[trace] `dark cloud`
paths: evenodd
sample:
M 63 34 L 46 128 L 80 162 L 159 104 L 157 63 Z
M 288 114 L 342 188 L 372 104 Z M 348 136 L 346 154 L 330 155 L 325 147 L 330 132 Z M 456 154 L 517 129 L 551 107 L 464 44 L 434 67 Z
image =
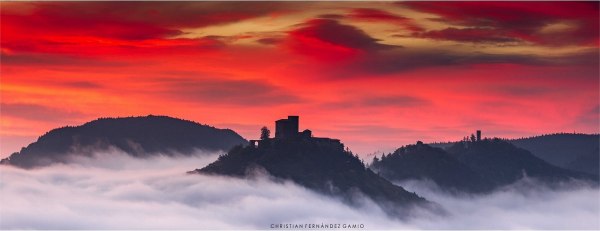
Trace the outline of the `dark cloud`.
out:
M 599 2 L 472 2 L 401 2 L 400 4 L 415 10 L 434 14 L 440 16 L 437 20 L 460 26 L 468 27 L 467 30 L 458 31 L 449 29 L 422 34 L 424 36 L 433 38 L 474 42 L 479 40 L 483 42 L 498 41 L 505 41 L 497 38 L 510 38 L 521 41 L 550 46 L 579 45 L 597 45 L 599 37 Z M 546 33 L 541 30 L 555 23 L 568 23 L 573 27 L 563 31 Z M 482 30 L 479 28 L 487 28 L 491 31 L 474 33 L 470 29 Z
M 345 17 L 344 15 L 336 14 L 321 14 L 323 15 L 318 15 L 317 18 L 328 19 L 334 19 L 334 20 L 346 18 Z
M 377 52 L 368 54 L 361 62 L 357 63 L 350 67 L 352 71 L 379 74 L 385 74 L 412 70 L 422 68 L 444 66 L 461 66 L 475 64 L 507 63 L 529 65 L 542 65 L 548 63 L 543 59 L 534 55 L 506 54 L 492 54 L 480 52 L 472 53 L 459 53 L 450 51 L 432 50 L 421 50 L 396 49 L 385 52 Z
M 590 48 L 576 52 L 575 52 L 560 56 L 555 56 L 545 57 L 546 62 L 550 64 L 561 65 L 585 65 L 590 68 L 594 69 L 594 72 L 597 73 L 600 71 L 600 48 Z M 594 75 L 599 77 L 599 74 Z
M 95 58 L 61 54 L 34 53 L 22 52 L 15 54 L 7 54 L 3 52 L 0 55 L 3 65 L 12 66 L 29 66 L 34 65 L 63 66 L 70 67 L 74 66 L 85 67 L 95 66 L 106 67 L 114 67 L 123 66 L 126 64 L 118 61 L 99 59 Z
M 377 74 L 385 74 L 436 66 L 461 66 L 475 64 L 500 64 L 505 63 L 527 65 L 552 65 L 571 64 L 579 62 L 589 63 L 586 58 L 598 59 L 592 56 L 598 53 L 597 49 L 561 56 L 548 57 L 530 54 L 497 54 L 478 52 L 469 52 L 447 51 L 431 49 L 428 50 L 381 44 L 378 40 L 371 37 L 363 31 L 351 25 L 345 25 L 331 19 L 312 19 L 288 33 L 292 50 L 300 54 L 312 57 L 318 60 L 324 60 L 333 62 L 346 59 L 351 60 L 333 69 L 329 68 L 329 76 L 336 78 L 350 78 L 364 73 Z M 495 41 L 510 41 L 510 38 L 495 37 Z M 467 40 L 471 38 L 457 34 L 456 39 Z M 481 34 L 480 39 L 491 39 Z M 492 32 L 470 32 L 474 33 L 494 33 Z
M 386 22 L 395 24 L 399 25 L 408 30 L 415 32 L 419 31 L 423 31 L 423 29 L 414 23 L 412 19 L 408 18 L 381 10 L 377 9 L 365 8 L 358 8 L 356 9 L 352 9 L 348 17 L 355 20 L 367 21 L 378 22 Z
M 257 40 L 257 42 L 266 45 L 272 45 L 281 43 L 284 39 L 280 38 L 276 38 L 271 37 L 267 38 L 262 38 Z
M 293 40 L 301 43 L 301 45 L 311 46 L 305 42 L 315 41 L 319 41 L 334 48 L 337 46 L 344 48 L 363 50 L 377 50 L 390 48 L 393 46 L 390 46 L 378 43 L 378 40 L 371 37 L 363 31 L 353 26 L 342 24 L 335 20 L 329 19 L 312 19 L 300 25 L 300 27 L 289 32 L 290 35 Z M 299 47 L 299 49 L 303 49 L 303 47 Z
M 448 40 L 461 42 L 482 43 L 517 43 L 521 41 L 516 38 L 510 36 L 505 32 L 501 30 L 496 29 L 484 28 L 471 28 L 459 29 L 450 27 L 442 30 L 432 30 L 425 32 L 416 34 L 417 37 L 428 38 L 439 40 Z
M 351 109 L 355 108 L 384 107 L 404 108 L 411 107 L 422 107 L 430 105 L 432 102 L 426 99 L 413 96 L 403 95 L 390 95 L 388 96 L 377 96 L 355 97 L 356 99 L 349 101 L 345 101 L 329 103 L 325 104 L 326 107 L 343 108 Z
M 239 80 L 196 78 L 198 79 L 185 78 L 165 78 L 156 80 L 154 84 L 159 84 L 163 90 L 157 93 L 176 100 L 182 100 L 196 102 L 202 102 L 211 103 L 217 105 L 223 104 L 228 105 L 257 105 L 264 106 L 282 104 L 297 103 L 303 101 L 299 97 L 286 92 L 278 87 L 258 80 Z
M 389 96 L 371 97 L 364 99 L 363 102 L 365 105 L 384 106 L 394 106 L 403 107 L 422 106 L 430 104 L 431 102 L 427 100 L 418 97 L 399 95 L 401 96 Z
M 77 118 L 81 118 L 86 115 L 84 113 L 72 110 L 67 110 L 50 107 L 42 105 L 25 103 L 1 103 L 0 108 L 2 116 L 6 116 L 18 118 L 27 120 L 42 121 L 48 122 L 49 121 L 69 121 Z
M 480 52 L 466 52 L 462 53 L 453 51 L 407 49 L 395 49 L 379 52 L 372 52 L 368 53 L 359 61 L 352 64 L 342 71 L 338 76 L 342 77 L 344 76 L 349 77 L 357 73 L 387 74 L 412 70 L 430 67 L 465 67 L 469 65 L 480 64 L 513 64 L 535 66 L 571 66 L 576 65 L 581 67 L 580 72 L 589 72 L 598 73 L 598 67 L 599 53 L 598 49 L 591 49 L 573 53 L 556 56 L 549 56 L 529 54 L 496 54 Z M 591 76 L 587 74 L 581 77 Z
M 234 39 L 228 36 L 216 36 L 212 35 L 210 36 L 205 36 L 201 38 L 197 39 L 198 43 L 197 49 L 198 48 L 199 48 L 207 50 L 212 50 L 224 48 L 228 45 L 226 44 L 230 42 Z
M 411 129 L 399 127 L 392 127 L 388 125 L 366 124 L 362 125 L 355 125 L 343 126 L 339 128 L 339 131 L 345 133 L 359 135 L 363 136 L 363 138 L 368 137 L 378 137 L 379 139 L 383 139 L 380 137 L 387 137 L 385 139 L 393 139 L 393 137 L 404 136 L 413 136 L 420 131 Z
M 552 93 L 558 93 L 563 89 L 556 87 L 551 88 L 547 87 L 533 86 L 504 86 L 498 85 L 500 86 L 494 86 L 487 88 L 486 92 L 490 93 L 493 92 L 506 96 L 529 97 L 544 95 Z
M 101 88 L 103 87 L 99 84 L 93 82 L 87 81 L 68 81 L 70 82 L 58 83 L 58 85 L 65 86 L 73 88 L 90 89 L 96 89 Z
M 14 10 L 17 6 L 3 6 L 2 14 L 3 24 L 2 32 L 9 32 L 13 33 L 22 32 L 38 34 L 50 32 L 64 36 L 74 35 L 81 36 L 89 35 L 90 36 L 112 38 L 127 40 L 138 40 L 167 37 L 181 34 L 181 29 L 188 28 L 224 24 L 261 16 L 277 11 L 286 5 L 273 2 L 173 2 L 39 2 L 35 3 L 24 3 L 33 7 L 30 13 L 24 14 Z M 8 28 L 3 27 L 8 24 Z

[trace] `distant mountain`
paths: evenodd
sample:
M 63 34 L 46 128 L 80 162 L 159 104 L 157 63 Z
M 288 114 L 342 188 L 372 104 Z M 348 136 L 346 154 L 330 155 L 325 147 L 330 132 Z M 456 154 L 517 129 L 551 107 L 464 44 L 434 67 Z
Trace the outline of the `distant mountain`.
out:
M 490 190 L 492 185 L 479 174 L 442 149 L 433 147 L 419 142 L 415 145 L 408 145 L 400 148 L 388 155 L 383 155 L 381 159 L 375 157 L 369 167 L 380 175 L 389 180 L 398 181 L 414 179 L 428 179 L 433 181 L 441 187 L 450 191 L 463 191 L 478 192 Z
M 535 156 L 525 149 L 519 148 L 508 142 L 498 139 L 485 139 L 485 140 L 474 142 L 460 142 L 446 150 L 460 161 L 479 173 L 486 179 L 498 186 L 512 183 L 524 176 L 533 177 L 546 181 L 566 180 L 571 178 L 584 179 L 594 179 L 589 175 L 560 168 L 550 164 L 543 160 Z
M 337 140 L 322 138 L 305 137 L 301 138 L 271 139 L 262 142 L 256 147 L 251 145 L 244 147 L 239 146 L 206 167 L 194 170 L 193 173 L 214 174 L 241 177 L 252 175 L 254 171 L 263 171 L 279 179 L 290 180 L 317 192 L 341 198 L 352 205 L 361 202 L 359 194 L 370 198 L 391 214 L 402 214 L 407 211 L 410 205 L 421 204 L 427 204 L 426 200 L 393 184 L 366 168 L 362 162 L 348 151 L 344 150 L 344 146 Z
M 248 143 L 241 136 L 229 129 L 220 129 L 190 121 L 163 116 L 150 116 L 143 117 L 111 118 L 104 118 L 92 121 L 80 126 L 72 127 L 65 127 L 52 130 L 42 136 L 35 142 L 8 157 L 2 160 L 2 164 L 9 164 L 25 168 L 48 165 L 54 163 L 63 163 L 68 162 L 71 155 L 91 156 L 95 151 L 105 151 L 116 148 L 125 152 L 134 157 L 144 157 L 158 154 L 169 155 L 190 155 L 196 150 L 216 151 L 221 150 L 228 150 L 234 146 Z
M 600 155 L 598 151 L 600 144 L 600 135 L 578 134 L 552 134 L 513 140 L 508 141 L 518 147 L 528 150 L 536 156 L 554 165 L 572 170 L 598 174 L 600 167 L 598 161 L 589 163 L 590 166 L 582 169 L 574 166 L 578 166 L 570 164 L 584 156 L 588 156 L 597 160 Z M 589 155 L 595 155 L 595 157 Z
M 590 158 L 596 158 L 600 157 L 600 152 L 597 151 L 600 145 L 600 135 L 596 134 L 579 134 L 559 133 L 557 134 L 550 134 L 525 138 L 505 140 L 516 146 L 527 150 L 537 157 L 553 165 L 572 170 L 594 174 L 597 174 L 600 168 L 598 161 L 594 162 L 584 163 L 587 167 L 581 168 L 581 165 L 571 164 L 577 160 L 585 157 Z M 428 144 L 432 146 L 446 149 L 459 142 L 445 142 L 443 143 L 434 143 Z
M 596 175 L 596 176 L 600 175 L 599 167 L 600 159 L 599 148 L 597 147 L 596 149 L 586 155 L 582 155 L 577 158 L 566 165 L 567 170 L 568 169 L 575 170 L 582 172 L 584 172 Z
M 550 183 L 574 179 L 598 181 L 597 177 L 590 175 L 556 167 L 533 155 L 528 151 L 517 147 L 508 142 L 498 139 L 486 139 L 480 141 L 458 142 L 445 150 L 428 146 L 424 144 L 410 145 L 399 149 L 394 153 L 372 163 L 371 168 L 390 180 L 423 179 L 431 179 L 444 189 L 474 192 L 483 192 L 491 190 L 497 187 L 513 183 L 525 176 L 534 178 Z

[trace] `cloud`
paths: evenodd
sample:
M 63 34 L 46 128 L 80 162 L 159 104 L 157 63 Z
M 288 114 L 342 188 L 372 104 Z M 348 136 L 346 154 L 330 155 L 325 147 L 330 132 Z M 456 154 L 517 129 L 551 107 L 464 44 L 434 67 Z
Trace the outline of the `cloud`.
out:
M 64 35 L 89 35 L 97 37 L 113 38 L 127 40 L 140 40 L 154 38 L 163 38 L 181 34 L 181 28 L 194 28 L 229 23 L 260 16 L 277 11 L 282 8 L 284 4 L 270 3 L 260 3 L 242 2 L 236 3 L 236 7 L 231 7 L 231 3 L 217 2 L 152 2 L 148 3 L 138 2 L 40 2 L 35 4 L 20 3 L 24 5 L 12 4 L 4 6 L 2 11 L 3 24 L 11 26 L 5 30 L 27 30 L 31 33 L 55 32 Z M 19 7 L 23 7 L 27 4 L 30 8 L 26 11 L 18 11 Z
M 364 136 L 359 139 L 366 140 L 370 138 L 377 139 L 389 139 L 391 143 L 395 141 L 393 137 L 412 135 L 419 132 L 417 130 L 409 129 L 401 127 L 391 127 L 388 125 L 366 124 L 361 125 L 351 125 L 339 127 L 341 131 L 346 134 L 354 134 Z
M 600 121 L 597 119 L 600 118 L 600 106 L 597 101 L 593 102 L 593 104 L 597 104 L 594 106 L 584 107 L 573 120 L 570 124 L 572 128 L 576 128 L 578 133 L 580 131 L 579 129 L 585 128 L 590 125 L 591 125 L 595 128 L 594 133 L 600 133 Z
M 599 11 L 599 2 L 536 2 L 525 4 L 517 2 L 444 2 L 440 3 L 424 2 L 403 2 L 398 4 L 420 11 L 437 15 L 437 21 L 468 28 L 460 30 L 451 28 L 426 32 L 421 36 L 437 39 L 444 39 L 457 41 L 482 42 L 494 42 L 517 41 L 549 46 L 586 45 L 597 46 L 599 37 L 599 23 L 598 19 Z
M 341 19 L 345 18 L 346 16 L 339 14 L 320 14 L 322 15 L 318 15 L 317 18 L 328 19 L 338 20 Z
M 262 38 L 257 40 L 258 43 L 266 45 L 273 45 L 281 43 L 284 40 L 281 38 L 275 38 L 270 37 L 266 38 Z
M 579 184 L 565 185 L 563 189 L 533 188 L 516 185 L 492 194 L 482 196 L 450 195 L 442 193 L 427 185 L 401 183 L 410 190 L 414 190 L 443 205 L 449 213 L 443 214 L 432 213 L 428 210 L 419 210 L 406 220 L 393 219 L 385 215 L 381 209 L 368 200 L 358 207 L 351 207 L 333 198 L 324 196 L 287 181 L 273 182 L 266 175 L 245 179 L 200 175 L 185 175 L 184 171 L 204 166 L 217 158 L 216 154 L 192 157 L 172 158 L 161 156 L 149 159 L 137 159 L 121 153 L 99 153 L 96 160 L 83 158 L 71 165 L 58 165 L 32 170 L 25 170 L 4 166 L 0 167 L 2 178 L 0 182 L 2 229 L 269 229 L 272 224 L 363 224 L 366 229 L 437 229 L 494 228 L 551 229 L 555 228 L 584 229 L 598 229 L 598 204 L 589 201 L 597 201 L 598 189 Z
M 324 107 L 332 108 L 349 109 L 363 108 L 378 107 L 390 107 L 401 108 L 418 107 L 422 107 L 430 105 L 432 103 L 428 100 L 423 98 L 407 95 L 383 95 L 381 96 L 363 96 L 365 97 L 356 96 L 355 95 L 353 99 L 339 102 L 328 103 L 324 104 Z
M 113 60 L 106 60 L 80 57 L 73 55 L 62 55 L 42 53 L 37 53 L 23 52 L 16 54 L 9 54 L 2 52 L 0 56 L 4 65 L 11 66 L 37 66 L 41 65 L 50 66 L 55 66 L 70 67 L 74 66 L 85 67 L 115 67 L 124 66 L 126 63 Z
M 56 83 L 56 85 L 69 87 L 73 88 L 88 89 L 95 89 L 102 88 L 102 85 L 93 82 L 87 81 L 71 81 L 67 82 L 61 83 Z
M 397 45 L 389 45 L 383 44 L 355 26 L 342 24 L 334 19 L 313 19 L 301 24 L 288 33 L 287 47 L 295 53 L 312 58 L 316 61 L 315 64 L 328 71 L 326 76 L 333 78 L 352 78 L 358 76 L 384 75 L 431 67 L 451 67 L 481 64 L 512 64 L 541 66 L 546 65 L 566 65 L 587 63 L 586 58 L 598 53 L 597 49 L 588 49 L 575 53 L 551 57 L 532 54 L 498 54 L 473 51 L 458 51 L 404 47 Z M 513 38 L 499 36 L 486 37 L 496 32 L 479 29 L 447 29 L 438 35 L 431 31 L 423 33 L 433 37 L 450 36 L 457 40 L 477 42 L 485 38 L 488 42 L 509 41 Z M 480 39 L 472 38 L 479 35 Z
M 7 36 L 3 36 L 3 44 L 24 43 L 18 40 L 43 42 L 53 38 L 63 38 L 65 43 L 73 42 L 73 38 L 86 38 L 128 40 L 136 41 L 157 38 L 163 38 L 180 35 L 182 31 L 140 20 L 130 19 L 141 14 L 138 9 L 132 8 L 130 14 L 120 14 L 125 12 L 120 9 L 127 4 L 93 3 L 52 3 L 48 2 L 34 4 L 31 11 L 24 13 L 14 13 L 10 11 L 13 5 L 9 5 L 7 10 L 2 10 L 3 25 L 2 32 Z M 154 18 L 147 13 L 146 18 Z M 27 37 L 23 37 L 26 33 Z
M 111 60 L 134 55 L 145 57 L 149 54 L 177 54 L 209 51 L 226 46 L 222 41 L 209 38 L 177 38 L 188 30 L 237 22 L 244 20 L 268 15 L 286 8 L 291 4 L 247 2 L 237 2 L 234 7 L 228 2 L 53 2 L 13 2 L 1 4 L 0 15 L 2 19 L 2 38 L 0 42 L 4 51 L 10 51 L 14 56 L 2 56 L 12 64 L 65 64 L 72 60 L 72 65 L 82 65 L 80 59 L 93 55 L 111 55 L 105 58 Z M 75 57 L 58 57 L 56 61 L 39 54 L 56 54 L 71 55 Z M 16 56 L 26 52 L 28 56 Z
M 369 97 L 363 99 L 362 102 L 366 107 L 366 105 L 381 106 L 386 106 L 405 107 L 422 106 L 430 104 L 431 102 L 425 99 L 412 96 L 404 95 L 393 95 L 389 96 L 385 96 Z
M 295 38 L 300 39 L 307 38 L 316 40 L 335 46 L 342 46 L 350 49 L 371 50 L 375 50 L 389 48 L 389 46 L 378 43 L 378 40 L 371 37 L 361 30 L 356 27 L 342 24 L 335 20 L 329 19 L 313 19 L 301 24 L 303 26 L 290 32 L 290 35 Z
M 382 10 L 370 8 L 357 8 L 352 10 L 348 16 L 352 19 L 361 21 L 378 22 L 385 22 L 395 24 L 400 26 L 410 31 L 415 32 L 423 31 L 424 29 L 415 24 L 413 20 L 405 17 L 387 12 Z
M 162 78 L 154 81 L 154 84 L 160 84 L 162 90 L 156 92 L 170 98 L 190 101 L 193 102 L 207 102 L 219 104 L 236 105 L 270 105 L 296 103 L 303 100 L 299 97 L 286 92 L 278 87 L 258 80 L 242 80 L 198 78 Z
M 28 120 L 45 121 L 66 121 L 84 117 L 85 115 L 84 113 L 76 111 L 60 109 L 37 104 L 21 103 L 1 103 L 0 108 L 2 111 L 2 116 L 6 116 L 24 119 Z
M 449 40 L 461 42 L 482 43 L 517 43 L 521 41 L 513 37 L 509 36 L 501 30 L 486 28 L 465 28 L 461 29 L 450 27 L 445 29 L 439 30 L 432 30 L 425 32 L 417 34 L 418 37 L 435 39 L 438 40 Z
M 296 53 L 315 58 L 322 61 L 336 62 L 351 59 L 359 55 L 363 52 L 368 52 L 385 49 L 394 47 L 378 43 L 378 40 L 371 37 L 361 30 L 356 27 L 339 23 L 338 20 L 317 18 L 309 20 L 299 25 L 299 27 L 288 32 L 289 38 L 287 44 L 290 49 Z
M 353 64 L 348 70 L 361 73 L 380 74 L 386 74 L 395 73 L 430 67 L 457 67 L 478 64 L 501 64 L 506 63 L 510 64 L 533 65 L 543 65 L 547 63 L 543 58 L 534 55 L 520 54 L 495 54 L 479 52 L 471 52 L 463 53 L 454 51 L 432 50 L 408 49 L 393 49 L 388 51 L 370 53 L 360 60 L 362 61 Z

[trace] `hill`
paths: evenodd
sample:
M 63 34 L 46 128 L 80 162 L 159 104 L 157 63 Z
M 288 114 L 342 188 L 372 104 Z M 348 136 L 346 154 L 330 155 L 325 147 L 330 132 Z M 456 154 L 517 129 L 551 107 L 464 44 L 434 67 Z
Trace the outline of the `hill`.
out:
M 222 156 L 216 161 L 203 168 L 194 170 L 190 173 L 213 174 L 240 177 L 252 176 L 256 172 L 265 172 L 269 175 L 281 180 L 289 180 L 307 188 L 326 195 L 339 198 L 348 203 L 354 205 L 362 203 L 363 196 L 371 199 L 391 215 L 404 215 L 414 205 L 425 205 L 429 204 L 426 200 L 393 184 L 366 168 L 362 162 L 348 150 L 344 150 L 344 146 L 339 140 L 312 137 L 310 131 L 297 132 L 298 126 L 297 117 L 290 117 L 296 121 L 284 121 L 277 125 L 276 138 L 271 138 L 258 141 L 258 146 L 252 144 L 244 147 L 239 146 Z
M 556 134 L 544 135 L 520 139 L 510 140 L 509 142 L 518 147 L 528 150 L 534 155 L 554 165 L 572 170 L 590 173 L 597 173 L 600 168 L 598 161 L 588 163 L 588 167 L 582 168 L 575 167 L 578 166 L 570 164 L 586 155 L 597 159 L 600 154 L 597 150 L 600 145 L 600 135 L 596 134 L 592 135 L 588 134 Z M 596 157 L 590 156 L 595 154 Z
M 599 148 L 596 148 L 596 149 L 586 155 L 582 155 L 577 158 L 566 165 L 566 168 L 596 175 L 596 176 L 600 175 L 599 167 L 598 166 L 600 162 L 600 152 Z
M 498 139 L 487 139 L 475 142 L 459 142 L 446 150 L 460 161 L 483 176 L 487 180 L 491 182 L 496 186 L 500 186 L 512 183 L 520 179 L 525 176 L 539 179 L 546 182 L 553 182 L 574 179 L 597 180 L 597 178 L 590 175 L 565 169 L 552 165 L 545 161 L 535 156 L 530 152 L 505 141 Z
M 215 151 L 222 150 L 227 150 L 236 145 L 248 143 L 241 136 L 229 129 L 220 129 L 190 121 L 163 116 L 150 116 L 141 117 L 113 118 L 102 118 L 74 127 L 65 127 L 52 130 L 42 136 L 35 142 L 2 160 L 2 164 L 9 164 L 25 168 L 37 167 L 59 162 L 63 163 L 68 162 L 71 155 L 91 156 L 98 151 L 107 151 L 113 148 L 119 149 L 134 157 L 145 157 L 159 154 L 168 155 L 191 155 L 197 150 Z
M 525 176 L 535 178 L 543 182 L 552 183 L 575 179 L 598 181 L 597 177 L 590 175 L 556 167 L 533 155 L 528 151 L 517 147 L 508 142 L 498 139 L 485 139 L 478 141 L 458 142 L 444 150 L 424 144 L 410 145 L 399 149 L 394 153 L 372 163 L 371 168 L 377 171 L 383 176 L 390 180 L 423 179 L 431 179 L 444 189 L 452 191 L 485 192 L 501 186 L 513 183 Z
M 583 134 L 561 133 L 557 133 L 517 139 L 512 139 L 504 140 L 518 147 L 527 150 L 537 157 L 553 165 L 572 170 L 598 175 L 600 164 L 597 160 L 589 162 L 581 161 L 577 164 L 571 164 L 579 159 L 586 159 L 594 158 L 598 159 L 600 156 L 600 152 L 597 151 L 600 145 L 600 135 L 596 134 Z M 434 143 L 428 144 L 432 146 L 446 149 L 459 142 L 444 142 L 442 143 Z
M 433 181 L 441 187 L 450 191 L 462 191 L 479 192 L 489 190 L 492 186 L 479 174 L 442 149 L 433 147 L 419 142 L 415 145 L 408 145 L 400 148 L 390 154 L 382 156 L 381 160 L 375 157 L 369 167 L 385 178 L 390 180 L 397 181 L 416 179 L 428 179 Z

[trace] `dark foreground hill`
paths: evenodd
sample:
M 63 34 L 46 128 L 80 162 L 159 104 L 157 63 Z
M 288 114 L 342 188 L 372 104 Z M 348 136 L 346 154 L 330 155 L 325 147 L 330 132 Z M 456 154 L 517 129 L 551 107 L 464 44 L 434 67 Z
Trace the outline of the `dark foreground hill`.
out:
M 390 180 L 425 179 L 431 179 L 444 189 L 474 192 L 485 192 L 501 186 L 513 183 L 524 177 L 531 177 L 547 183 L 559 182 L 574 179 L 597 181 L 595 176 L 564 169 L 552 165 L 533 155 L 528 151 L 517 147 L 505 141 L 498 139 L 486 139 L 481 141 L 469 142 L 459 142 L 445 150 L 434 148 L 424 144 L 410 145 L 399 149 L 394 153 L 372 163 L 371 168 Z
M 351 152 L 344 150 L 344 146 L 339 141 L 323 138 L 297 138 L 295 139 L 270 139 L 262 143 L 257 147 L 252 145 L 244 147 L 236 147 L 213 163 L 201 169 L 195 169 L 193 173 L 215 174 L 239 177 L 249 176 L 257 172 L 265 172 L 278 179 L 289 180 L 323 194 L 340 198 L 351 204 L 359 204 L 363 196 L 370 198 L 388 212 L 395 215 L 403 215 L 413 206 L 418 204 L 425 205 L 429 204 L 426 200 L 393 184 L 369 170 L 357 157 L 353 156 Z
M 97 151 L 108 151 L 114 147 L 134 157 L 145 157 L 158 154 L 167 155 L 189 155 L 198 150 L 212 151 L 223 150 L 228 150 L 234 146 L 248 143 L 241 136 L 229 129 L 220 129 L 190 121 L 163 116 L 149 116 L 144 117 L 110 118 L 98 119 L 77 127 L 65 127 L 52 130 L 42 136 L 38 140 L 2 161 L 2 163 L 27 168 L 48 165 L 54 163 L 64 163 L 69 161 L 69 157 L 76 155 L 90 156 Z

